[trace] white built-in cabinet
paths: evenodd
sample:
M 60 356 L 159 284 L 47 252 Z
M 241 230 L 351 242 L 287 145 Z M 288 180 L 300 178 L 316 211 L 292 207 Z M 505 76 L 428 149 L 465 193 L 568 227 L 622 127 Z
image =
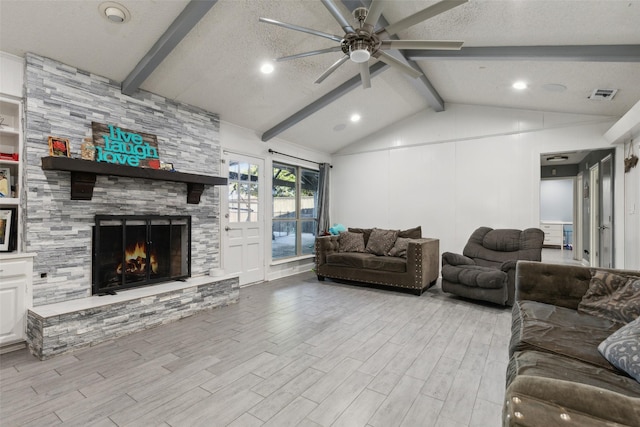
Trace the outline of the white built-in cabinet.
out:
M 12 221 L 11 228 L 16 237 L 15 242 L 10 251 L 0 251 L 0 346 L 24 341 L 26 336 L 26 312 L 32 305 L 33 259 L 35 254 L 23 252 L 22 216 L 23 200 L 25 193 L 24 183 L 23 114 L 22 91 L 23 59 L 0 52 L 0 72 L 2 76 L 0 84 L 0 154 L 0 168 L 6 180 L 0 183 L 0 190 L 3 194 L 0 198 L 0 209 L 6 218 L 7 211 L 11 211 Z M 0 248 L 4 249 L 4 243 L 10 236 L 0 234 Z
M 25 341 L 26 323 L 26 310 L 31 307 L 32 296 L 31 292 L 32 288 L 33 254 L 17 253 L 0 256 L 0 346 Z

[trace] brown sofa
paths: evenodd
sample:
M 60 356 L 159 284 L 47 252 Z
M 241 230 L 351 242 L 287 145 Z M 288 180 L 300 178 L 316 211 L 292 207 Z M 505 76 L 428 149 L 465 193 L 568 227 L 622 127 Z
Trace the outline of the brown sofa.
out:
M 387 247 L 372 252 L 373 238 L 379 233 L 387 232 L 389 238 L 393 240 L 393 230 L 349 228 L 347 232 L 336 235 L 318 237 L 315 242 L 316 260 L 316 275 L 321 282 L 326 278 L 351 281 L 402 289 L 421 295 L 424 290 L 435 284 L 439 275 L 439 239 L 422 238 L 420 226 L 409 230 L 395 231 L 396 237 L 390 250 L 391 241 L 387 239 Z M 347 237 L 355 237 L 363 239 L 359 246 L 348 246 Z
M 522 231 L 515 229 L 494 229 L 487 227 L 480 227 L 473 232 L 463 250 L 463 255 L 445 251 L 442 256 L 442 291 L 464 297 L 509 306 L 513 305 L 515 290 L 515 269 L 517 260 L 540 261 L 544 235 L 540 229 L 530 228 Z
M 503 426 L 541 426 L 572 425 L 584 427 L 595 426 L 640 426 L 640 361 L 636 360 L 634 368 L 630 361 L 637 354 L 640 339 L 640 272 L 519 261 L 517 265 L 516 280 L 516 300 L 513 308 L 511 337 L 503 419 Z

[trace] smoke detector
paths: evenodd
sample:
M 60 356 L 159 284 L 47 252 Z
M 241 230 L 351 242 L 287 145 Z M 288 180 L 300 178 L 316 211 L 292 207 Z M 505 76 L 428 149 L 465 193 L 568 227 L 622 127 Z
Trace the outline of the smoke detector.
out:
M 595 89 L 592 93 L 588 98 L 592 100 L 612 100 L 616 93 L 617 93 L 617 89 Z

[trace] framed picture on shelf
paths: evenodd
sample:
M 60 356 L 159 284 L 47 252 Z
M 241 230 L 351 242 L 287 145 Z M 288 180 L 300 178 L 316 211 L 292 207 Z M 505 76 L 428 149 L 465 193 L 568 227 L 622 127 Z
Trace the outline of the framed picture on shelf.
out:
M 11 178 L 10 169 L 5 167 L 0 167 L 0 197 L 11 197 Z
M 66 138 L 60 138 L 49 136 L 48 140 L 49 148 L 49 152 L 50 156 L 55 156 L 70 157 L 70 149 L 69 140 Z
M 0 208 L 0 252 L 6 252 L 15 250 L 17 238 L 17 210 L 14 208 Z

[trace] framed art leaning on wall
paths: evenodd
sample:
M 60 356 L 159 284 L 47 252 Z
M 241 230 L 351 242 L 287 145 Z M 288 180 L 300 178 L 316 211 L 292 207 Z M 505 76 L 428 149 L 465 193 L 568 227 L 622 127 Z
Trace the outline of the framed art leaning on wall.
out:
M 0 208 L 0 252 L 8 252 L 16 249 L 17 233 L 17 210 L 14 208 Z

